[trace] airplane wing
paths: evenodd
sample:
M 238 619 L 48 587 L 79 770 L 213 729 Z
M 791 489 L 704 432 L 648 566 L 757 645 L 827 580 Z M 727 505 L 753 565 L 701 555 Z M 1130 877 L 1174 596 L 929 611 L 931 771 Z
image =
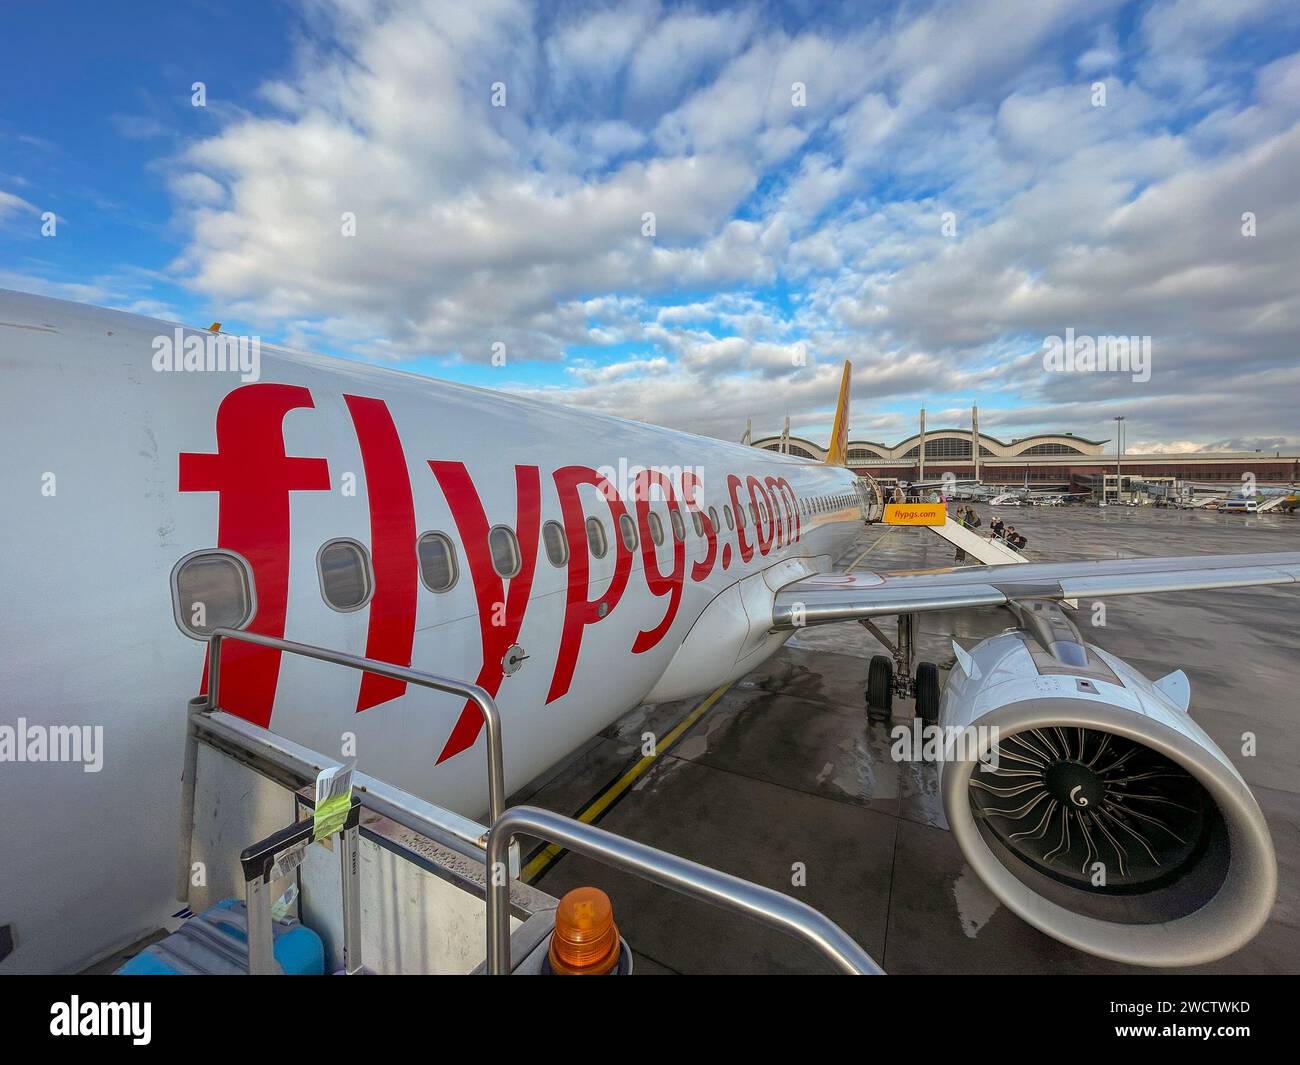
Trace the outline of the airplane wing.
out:
M 977 607 L 1006 605 L 1013 600 L 1035 599 L 1060 600 L 1210 589 L 1300 583 L 1300 552 L 1150 558 L 967 567 L 910 573 L 880 573 L 865 571 L 817 574 L 786 585 L 777 591 L 773 608 L 773 628 L 782 629 L 888 615 Z

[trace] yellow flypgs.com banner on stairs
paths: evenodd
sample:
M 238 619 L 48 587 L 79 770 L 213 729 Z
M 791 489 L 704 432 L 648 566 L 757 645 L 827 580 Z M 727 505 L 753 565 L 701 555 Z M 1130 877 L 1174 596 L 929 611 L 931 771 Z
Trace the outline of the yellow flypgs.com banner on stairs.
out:
M 884 523 L 893 525 L 932 526 L 942 526 L 946 524 L 947 518 L 946 504 L 940 503 L 890 503 L 885 506 Z

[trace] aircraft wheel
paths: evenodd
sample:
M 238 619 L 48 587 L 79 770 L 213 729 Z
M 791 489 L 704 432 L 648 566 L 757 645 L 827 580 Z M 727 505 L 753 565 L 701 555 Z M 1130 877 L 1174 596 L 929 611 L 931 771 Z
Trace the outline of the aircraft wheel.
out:
M 878 711 L 882 716 L 888 717 L 892 709 L 893 683 L 893 663 L 891 657 L 884 655 L 874 655 L 870 661 L 866 697 L 869 715 Z
M 918 665 L 916 677 L 916 710 L 919 717 L 928 724 L 937 721 L 940 701 L 940 684 L 937 664 L 930 662 L 923 662 Z

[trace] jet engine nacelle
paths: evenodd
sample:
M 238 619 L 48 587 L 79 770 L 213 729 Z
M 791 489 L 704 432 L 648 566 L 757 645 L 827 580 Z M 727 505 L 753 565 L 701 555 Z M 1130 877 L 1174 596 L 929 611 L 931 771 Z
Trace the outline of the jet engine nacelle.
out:
M 1186 711 L 1190 692 L 1181 671 L 1153 683 L 1115 656 L 1081 641 L 1045 644 L 1021 631 L 1009 631 L 958 654 L 938 713 L 941 726 L 973 727 L 988 756 L 970 746 L 943 762 L 942 795 L 949 825 L 968 863 L 1001 901 L 1031 925 L 1080 950 L 1128 964 L 1181 967 L 1213 961 L 1245 945 L 1266 922 L 1274 901 L 1278 871 L 1271 837 L 1257 802 L 1230 761 Z

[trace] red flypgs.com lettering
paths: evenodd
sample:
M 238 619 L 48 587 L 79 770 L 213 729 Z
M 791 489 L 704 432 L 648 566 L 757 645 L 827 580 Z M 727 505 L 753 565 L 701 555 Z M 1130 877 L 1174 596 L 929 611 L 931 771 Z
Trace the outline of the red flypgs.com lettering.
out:
M 755 515 L 752 541 L 743 522 L 734 523 L 735 549 L 709 519 L 698 475 L 685 471 L 679 488 L 661 471 L 641 470 L 626 501 L 609 480 L 588 466 L 564 466 L 545 475 L 537 466 L 515 465 L 515 512 L 489 516 L 470 473 L 462 462 L 428 457 L 410 463 L 386 402 L 370 397 L 343 395 L 363 464 L 367 495 L 374 590 L 369 606 L 366 657 L 407 667 L 412 665 L 419 577 L 416 554 L 415 498 L 435 486 L 448 504 L 472 583 L 479 621 L 483 663 L 475 682 L 496 697 L 504 679 L 502 660 L 519 635 L 528 606 L 540 547 L 543 484 L 551 482 L 569 549 L 565 609 L 546 702 L 554 702 L 568 694 L 587 628 L 608 622 L 627 590 L 635 559 L 617 531 L 623 515 L 636 522 L 645 586 L 664 607 L 658 622 L 631 635 L 628 653 L 641 654 L 660 644 L 678 614 L 687 577 L 685 541 L 671 536 L 671 563 L 660 564 L 649 519 L 654 494 L 687 529 L 698 514 L 706 552 L 689 566 L 689 580 L 699 583 L 737 560 L 743 565 L 801 538 L 800 514 L 793 489 L 784 478 L 727 475 L 724 482 L 733 512 Z M 215 453 L 180 453 L 178 487 L 181 492 L 215 492 L 218 499 L 217 547 L 237 552 L 250 564 L 259 607 L 248 631 L 284 638 L 289 584 L 291 492 L 331 490 L 330 470 L 326 457 L 286 455 L 283 422 L 293 412 L 315 410 L 307 387 L 254 382 L 230 391 L 215 414 Z M 279 677 L 280 651 L 233 642 L 222 657 L 223 708 L 261 726 L 269 726 Z M 607 509 L 615 553 L 613 578 L 593 600 L 585 513 L 580 491 L 591 487 Z M 520 551 L 520 570 L 507 581 L 493 567 L 488 533 L 496 523 L 514 528 Z M 438 757 L 439 763 L 474 746 L 483 724 L 476 706 L 467 702 Z M 364 673 L 355 710 L 362 712 L 404 695 L 406 683 Z

